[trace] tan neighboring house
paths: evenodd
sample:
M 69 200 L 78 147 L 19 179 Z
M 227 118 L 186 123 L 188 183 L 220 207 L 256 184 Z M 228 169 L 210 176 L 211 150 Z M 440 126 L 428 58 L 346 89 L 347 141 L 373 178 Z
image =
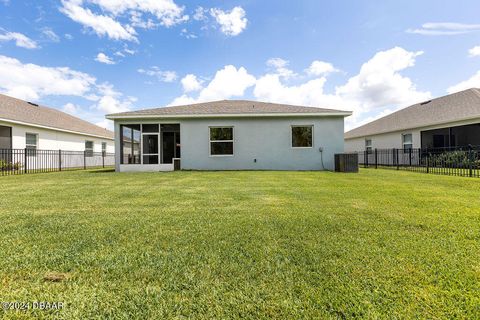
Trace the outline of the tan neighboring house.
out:
M 345 150 L 349 152 L 378 149 L 396 148 L 400 149 L 417 148 L 449 148 L 473 146 L 480 146 L 480 89 L 473 88 L 467 90 L 415 104 L 345 133 Z
M 0 149 L 32 149 L 55 150 L 106 152 L 109 153 L 114 153 L 114 134 L 110 131 L 73 116 L 52 108 L 42 106 L 32 103 L 0 94 Z

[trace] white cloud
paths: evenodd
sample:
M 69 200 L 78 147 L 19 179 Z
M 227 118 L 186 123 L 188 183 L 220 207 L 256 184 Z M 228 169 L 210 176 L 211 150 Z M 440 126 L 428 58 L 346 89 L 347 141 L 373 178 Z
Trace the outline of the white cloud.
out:
M 125 97 L 120 92 L 116 91 L 112 85 L 107 83 L 97 84 L 96 78 L 85 73 L 73 70 L 66 67 L 46 67 L 33 64 L 25 64 L 16 59 L 0 55 L 0 92 L 4 93 L 11 96 L 29 101 L 37 101 L 45 96 L 51 95 L 74 96 L 81 97 L 95 102 L 93 109 L 97 112 L 107 113 L 125 111 L 131 108 L 136 99 L 133 97 Z M 98 115 L 83 113 L 80 107 L 71 103 L 67 103 L 63 108 L 65 112 L 84 115 L 90 121 Z
M 477 71 L 475 74 L 468 79 L 450 87 L 447 90 L 448 93 L 453 93 L 461 91 L 472 88 L 480 88 L 480 71 Z
M 472 48 L 467 52 L 469 52 L 469 56 L 471 57 L 475 57 L 480 56 L 480 46 L 476 46 Z
M 237 68 L 232 65 L 226 65 L 222 70 L 217 71 L 213 79 L 200 93 L 198 100 L 203 101 L 226 99 L 233 97 L 243 96 L 246 89 L 254 85 L 256 80 L 254 76 L 250 75 L 244 67 Z
M 114 62 L 110 57 L 103 53 L 98 53 L 95 59 L 95 61 L 106 64 L 111 64 L 109 65 L 115 64 L 115 60 Z
M 86 9 L 81 6 L 83 1 L 79 0 L 62 0 L 62 5 L 61 12 L 65 14 L 70 18 L 88 28 L 91 28 L 99 36 L 107 36 L 112 39 L 117 40 L 137 41 L 135 30 L 129 26 L 122 26 L 122 24 L 108 16 L 94 14 L 90 9 Z
M 70 34 L 67 33 L 63 36 L 68 40 L 72 40 L 73 38 L 74 37 Z
M 188 74 L 183 78 L 181 80 L 184 92 L 187 92 L 198 91 L 203 88 L 202 87 L 201 81 L 199 81 L 197 77 L 193 74 Z
M 36 42 L 23 34 L 16 32 L 7 32 L 3 34 L 0 34 L 0 42 L 5 41 L 15 41 L 16 46 L 28 49 L 34 49 L 38 48 L 38 46 Z
M 243 32 L 247 25 L 248 20 L 245 16 L 246 14 L 244 9 L 238 6 L 229 11 L 224 11 L 220 9 L 216 8 L 209 9 L 211 16 L 215 18 L 216 22 L 220 25 L 220 29 L 225 35 L 230 36 L 236 36 Z
M 60 41 L 60 37 L 50 28 L 43 28 L 42 31 L 43 35 L 51 41 L 54 42 L 58 42 Z
M 160 70 L 157 66 L 154 66 L 149 69 L 145 70 L 146 69 L 138 69 L 137 71 L 142 74 L 145 74 L 149 76 L 156 77 L 159 81 L 164 82 L 173 82 L 177 79 L 177 75 L 176 72 L 172 71 L 164 71 Z
M 127 111 L 131 109 L 132 105 L 137 99 L 134 97 L 130 97 L 124 98 L 122 94 L 114 89 L 112 85 L 108 83 L 103 83 L 98 86 L 99 93 L 102 95 L 98 101 L 96 107 L 99 110 L 107 114 Z
M 107 36 L 112 39 L 119 40 L 138 41 L 134 27 L 149 29 L 156 27 L 158 24 L 166 27 L 170 27 L 174 25 L 189 20 L 188 15 L 183 15 L 184 7 L 179 6 L 172 0 L 109 0 L 62 0 L 62 6 L 61 11 L 73 20 L 85 26 L 92 29 L 100 36 Z M 96 5 L 103 14 L 95 13 L 91 7 L 85 7 L 92 4 Z M 144 18 L 144 13 L 156 18 L 157 22 L 153 21 L 151 17 Z M 128 22 L 121 22 L 125 16 L 129 16 Z
M 63 95 L 82 96 L 88 93 L 95 83 L 96 79 L 88 74 L 72 70 L 66 67 L 59 67 L 55 68 L 49 67 L 45 67 L 34 64 L 24 64 L 16 59 L 0 55 L 0 85 L 0 90 L 16 97 L 21 98 L 26 98 L 35 100 L 44 95 Z
M 464 34 L 474 32 L 480 31 L 480 24 L 469 24 L 450 22 L 429 22 L 424 24 L 419 28 L 413 29 L 409 29 L 405 32 L 415 34 L 435 36 Z
M 227 99 L 234 97 L 240 97 L 244 95 L 246 89 L 255 85 L 256 80 L 254 76 L 249 74 L 245 68 L 241 67 L 237 69 L 234 65 L 227 65 L 222 69 L 217 71 L 210 83 L 200 91 L 196 99 L 185 94 L 173 100 L 169 105 L 189 104 L 199 102 Z
M 65 104 L 62 109 L 65 112 L 71 114 L 76 114 L 79 108 L 80 107 L 78 107 L 72 103 L 68 102 L 70 103 Z
M 328 74 L 339 71 L 333 66 L 333 64 L 326 62 L 317 60 L 312 62 L 308 69 L 306 69 L 306 71 L 309 75 L 316 76 L 328 75 Z
M 286 79 L 298 75 L 295 73 L 291 70 L 287 68 L 289 64 L 289 61 L 279 58 L 272 58 L 267 61 L 267 66 L 268 66 L 273 69 L 275 74 L 277 74 Z
M 363 112 L 378 108 L 389 106 L 403 106 L 430 98 L 431 94 L 427 92 L 418 91 L 410 78 L 402 76 L 399 72 L 410 67 L 414 66 L 416 57 L 420 56 L 424 52 L 410 52 L 400 47 L 396 47 L 388 50 L 379 52 L 371 59 L 362 65 L 359 74 L 349 79 L 345 85 L 336 88 L 336 94 L 343 99 L 353 102 L 358 106 L 354 109 L 358 112 Z
M 408 105 L 431 98 L 430 92 L 419 91 L 408 77 L 402 76 L 401 71 L 414 66 L 416 58 L 423 52 L 411 52 L 399 47 L 390 49 L 378 52 L 369 60 L 362 65 L 358 74 L 349 78 L 344 84 L 337 87 L 330 93 L 325 92 L 326 74 L 333 69 L 328 62 L 322 63 L 320 68 L 314 68 L 319 66 L 314 60 L 311 74 L 315 78 L 292 85 L 284 83 L 286 79 L 279 73 L 267 73 L 257 78 L 249 74 L 247 70 L 242 67 L 238 69 L 232 65 L 226 66 L 217 72 L 211 82 L 195 97 L 184 94 L 175 99 L 170 105 L 176 105 L 238 97 L 242 98 L 245 94 L 246 89 L 253 87 L 253 96 L 258 100 L 326 108 L 330 108 L 354 111 L 354 115 L 346 119 L 346 128 L 350 129 L 379 114 L 386 114 Z M 278 59 L 270 59 L 268 65 L 276 70 L 288 67 L 288 60 Z M 478 76 L 480 82 L 480 72 Z
M 199 21 L 204 21 L 208 19 L 207 15 L 208 11 L 208 10 L 200 6 L 198 6 L 195 10 L 193 17 L 194 20 Z
M 185 28 L 184 27 L 181 31 L 180 35 L 183 36 L 188 39 L 196 39 L 197 37 L 198 36 L 193 33 L 188 31 L 189 30 Z

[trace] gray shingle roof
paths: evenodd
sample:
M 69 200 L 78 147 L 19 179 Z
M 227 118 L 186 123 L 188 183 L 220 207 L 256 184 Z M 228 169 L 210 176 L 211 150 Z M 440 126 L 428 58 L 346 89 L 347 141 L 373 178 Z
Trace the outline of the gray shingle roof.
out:
M 111 114 L 107 118 L 125 117 L 160 116 L 187 116 L 230 115 L 250 115 L 273 114 L 291 114 L 295 113 L 304 114 L 342 114 L 349 115 L 350 112 L 312 107 L 299 106 L 243 100 L 224 100 L 217 101 L 178 106 L 164 107 Z
M 57 129 L 70 131 L 113 139 L 114 135 L 111 131 L 105 129 L 55 109 L 43 106 L 35 106 L 25 101 L 0 94 L 0 119 L 22 122 L 30 124 L 54 128 Z
M 476 118 L 480 118 L 480 89 L 474 88 L 455 93 L 413 105 L 376 120 L 345 133 L 345 139 L 349 139 L 377 134 L 424 127 L 434 125 L 469 119 Z

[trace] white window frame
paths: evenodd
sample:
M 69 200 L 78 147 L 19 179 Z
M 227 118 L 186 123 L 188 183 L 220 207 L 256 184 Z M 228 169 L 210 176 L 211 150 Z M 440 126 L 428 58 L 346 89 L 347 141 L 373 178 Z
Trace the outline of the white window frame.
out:
M 290 145 L 292 149 L 312 149 L 314 146 L 314 125 L 312 124 L 299 124 L 297 125 L 291 125 L 290 128 Z M 293 144 L 293 128 L 295 127 L 311 127 L 312 129 L 312 145 L 308 147 L 294 147 Z
M 208 137 L 209 142 L 208 146 L 209 150 L 209 157 L 233 157 L 235 153 L 235 130 L 234 126 L 209 126 L 208 129 Z M 231 142 L 232 144 L 232 154 L 228 154 L 212 155 L 211 150 L 211 145 L 212 141 L 213 143 L 218 142 Z M 213 128 L 231 128 L 232 130 L 232 140 L 211 140 L 211 129 Z
M 365 150 L 368 152 L 372 152 L 373 150 L 373 140 L 370 138 L 366 138 L 365 141 Z M 371 143 L 367 144 L 368 140 Z
M 405 147 L 405 145 L 410 145 L 412 146 L 408 149 L 413 149 L 413 134 L 411 133 L 404 133 L 406 134 L 402 134 L 402 144 L 403 150 L 408 150 Z M 410 135 L 411 139 L 411 142 L 407 143 L 405 141 L 405 136 L 408 136 L 406 135 Z
M 29 150 L 28 152 L 27 150 L 27 156 L 34 157 L 37 155 L 38 146 L 39 142 L 39 133 L 27 132 L 25 134 L 25 149 Z M 27 144 L 27 135 L 31 135 L 35 136 L 35 145 L 29 144 Z M 34 152 L 30 151 L 30 150 L 35 150 Z M 34 146 L 33 147 L 35 148 L 28 148 L 30 147 Z
M 85 156 L 88 157 L 92 157 L 94 156 L 94 152 L 95 142 L 92 140 L 85 140 L 85 145 L 84 143 L 85 149 L 84 147 Z M 91 153 L 87 152 L 90 150 L 88 149 L 87 151 L 87 142 L 91 142 L 92 144 Z

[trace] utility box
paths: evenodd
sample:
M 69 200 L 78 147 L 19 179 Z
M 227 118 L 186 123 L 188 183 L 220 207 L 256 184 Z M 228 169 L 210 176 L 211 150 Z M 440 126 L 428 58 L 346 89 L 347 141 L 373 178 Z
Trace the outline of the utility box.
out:
M 357 173 L 359 171 L 358 158 L 358 154 L 356 153 L 345 153 L 341 154 L 335 154 L 335 171 L 338 172 L 353 172 Z

